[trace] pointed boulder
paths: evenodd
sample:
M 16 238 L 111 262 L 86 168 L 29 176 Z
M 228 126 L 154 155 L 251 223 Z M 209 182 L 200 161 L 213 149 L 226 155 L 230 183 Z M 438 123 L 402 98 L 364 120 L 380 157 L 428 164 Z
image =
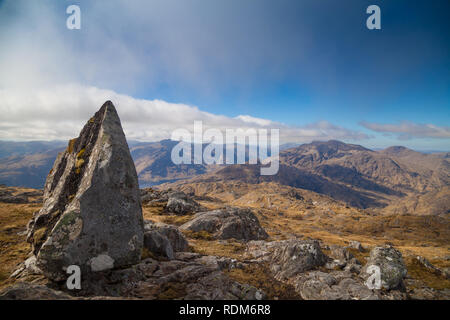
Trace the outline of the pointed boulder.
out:
M 33 252 L 37 258 L 37 264 L 47 277 L 55 281 L 67 279 L 66 268 L 71 265 L 78 265 L 83 272 L 95 272 L 134 264 L 139 262 L 143 245 L 143 218 L 137 174 L 117 112 L 113 104 L 108 100 L 101 108 L 85 125 L 78 138 L 69 141 L 67 149 L 59 154 L 45 182 L 43 207 L 33 218 L 28 225 L 28 241 L 32 243 Z

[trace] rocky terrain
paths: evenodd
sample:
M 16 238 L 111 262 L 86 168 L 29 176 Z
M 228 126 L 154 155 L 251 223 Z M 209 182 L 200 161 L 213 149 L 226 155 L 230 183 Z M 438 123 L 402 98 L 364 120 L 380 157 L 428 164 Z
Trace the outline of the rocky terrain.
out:
M 281 175 L 274 180 L 258 179 L 255 173 L 259 166 L 230 166 L 192 178 L 154 188 L 139 189 L 137 172 L 115 108 L 108 100 L 85 125 L 78 138 L 70 140 L 65 150 L 59 153 L 47 177 L 43 191 L 0 186 L 0 299 L 246 299 L 365 300 L 450 299 L 450 223 L 447 211 L 422 214 L 380 212 L 372 208 L 390 208 L 380 197 L 404 197 L 407 193 L 422 192 L 414 209 L 419 208 L 430 192 L 445 193 L 448 182 L 444 172 L 446 157 L 433 155 L 434 166 L 427 165 L 428 156 L 413 154 L 423 171 L 416 176 L 407 160 L 412 154 L 404 149 L 390 149 L 376 153 L 363 147 L 333 142 L 296 147 L 283 152 Z M 80 289 L 69 289 L 66 284 L 68 266 L 78 265 L 82 273 Z M 347 199 L 341 199 L 339 192 L 347 192 Z M 379 277 L 374 279 L 374 270 L 379 270 Z M 442 208 L 447 208 L 442 194 Z
M 299 218 L 287 214 L 281 215 L 275 210 L 226 205 L 211 198 L 185 195 L 178 191 L 145 189 L 141 193 L 144 221 L 142 258 L 128 267 L 92 272 L 83 277 L 81 291 L 66 290 L 64 282 L 55 281 L 43 275 L 32 256 L 25 260 L 29 251 L 17 252 L 17 245 L 3 240 L 2 256 L 15 261 L 9 265 L 8 270 L 3 270 L 1 299 L 228 299 L 450 299 L 450 285 L 448 267 L 450 263 L 448 242 L 449 236 L 441 226 L 437 225 L 429 229 L 423 228 L 422 233 L 441 233 L 440 237 L 430 238 L 427 243 L 410 239 L 387 241 L 388 229 L 398 229 L 389 221 L 385 230 L 379 234 L 365 237 L 352 232 L 339 234 L 342 215 L 362 218 L 356 209 L 342 207 L 338 210 L 339 203 L 327 202 L 337 213 L 325 213 L 338 216 L 335 231 L 326 226 L 333 221 L 326 218 L 320 208 L 322 199 L 311 200 L 309 206 L 316 214 Z M 371 265 L 380 266 L 382 285 L 381 290 L 370 290 L 365 283 L 371 275 L 367 271 Z M 183 214 L 174 214 L 167 206 L 171 197 L 189 199 Z M 18 236 L 16 232 L 25 229 L 26 220 L 20 225 L 8 230 L 25 245 L 26 235 Z M 289 196 L 303 202 L 309 195 L 290 192 Z M 22 208 L 22 219 L 32 215 L 32 211 Z M 221 236 L 224 224 L 229 226 L 227 236 Z M 19 204 L 3 203 L 4 206 L 19 206 Z M 202 208 L 200 212 L 190 211 L 191 208 Z M 37 204 L 20 205 L 35 208 Z M 6 224 L 2 219 L 2 233 Z M 302 233 L 296 228 L 303 228 Z

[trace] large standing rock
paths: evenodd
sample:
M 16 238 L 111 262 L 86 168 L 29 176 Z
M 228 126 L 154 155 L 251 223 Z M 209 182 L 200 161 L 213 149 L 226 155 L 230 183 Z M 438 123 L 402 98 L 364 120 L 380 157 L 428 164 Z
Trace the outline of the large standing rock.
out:
M 198 213 L 194 216 L 194 219 L 182 225 L 179 229 L 197 232 L 205 231 L 212 234 L 215 239 L 230 239 L 232 238 L 240 240 L 258 240 L 265 239 L 269 236 L 261 226 L 256 216 L 248 209 L 244 209 L 229 207 L 228 208 Z
M 367 280 L 371 275 L 370 271 L 372 266 L 376 266 L 380 268 L 381 287 L 385 289 L 393 289 L 398 287 L 402 282 L 403 278 L 408 274 L 400 252 L 391 246 L 386 246 L 384 247 L 376 247 L 370 252 L 370 256 L 361 273 L 362 277 Z
M 77 265 L 85 272 L 98 271 L 130 265 L 139 262 L 143 243 L 143 222 L 140 195 L 136 170 L 121 125 L 120 120 L 113 104 L 109 100 L 101 108 L 85 125 L 78 138 L 70 141 L 66 150 L 59 154 L 45 182 L 43 207 L 29 223 L 28 241 L 32 243 L 33 252 L 37 257 L 37 265 L 48 278 L 57 281 L 66 279 L 65 269 L 70 265 Z

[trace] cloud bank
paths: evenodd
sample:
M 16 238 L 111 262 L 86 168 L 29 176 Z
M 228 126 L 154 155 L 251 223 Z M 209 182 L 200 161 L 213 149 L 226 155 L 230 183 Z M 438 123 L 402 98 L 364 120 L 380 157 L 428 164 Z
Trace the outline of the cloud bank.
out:
M 359 123 L 366 128 L 376 132 L 383 133 L 388 135 L 392 135 L 396 136 L 399 140 L 409 140 L 415 138 L 423 138 L 446 139 L 450 139 L 450 127 L 446 126 L 438 126 L 431 124 L 420 124 L 407 121 L 404 121 L 397 124 L 382 124 L 363 121 L 364 122 Z
M 4 140 L 48 140 L 69 139 L 77 135 L 84 124 L 105 101 L 110 100 L 115 104 L 121 118 L 123 127 L 128 139 L 143 141 L 155 141 L 170 138 L 173 131 L 180 128 L 184 128 L 192 131 L 194 121 L 203 121 L 204 130 L 211 128 L 216 128 L 221 130 L 241 128 L 245 129 L 252 128 L 280 129 L 280 143 L 291 142 L 301 143 L 316 140 L 338 139 L 343 140 L 359 140 L 369 138 L 366 134 L 351 130 L 323 121 L 303 126 L 290 126 L 267 119 L 256 118 L 248 115 L 240 115 L 232 117 L 210 113 L 202 110 L 195 106 L 168 102 L 160 100 L 148 100 L 138 99 L 109 90 L 72 84 L 44 88 L 28 89 L 26 93 L 21 89 L 0 89 L 0 138 Z

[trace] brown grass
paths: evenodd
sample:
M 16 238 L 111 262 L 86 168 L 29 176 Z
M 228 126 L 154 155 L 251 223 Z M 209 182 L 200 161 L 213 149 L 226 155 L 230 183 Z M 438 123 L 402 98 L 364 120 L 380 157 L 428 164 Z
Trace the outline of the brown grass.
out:
M 31 250 L 30 246 L 26 241 L 26 235 L 18 235 L 18 233 L 26 230 L 26 225 L 31 218 L 34 211 L 38 210 L 39 206 L 28 204 L 12 204 L 0 203 L 0 285 L 0 289 L 12 283 L 13 279 L 9 279 L 10 274 L 14 271 L 18 264 L 24 261 L 27 257 Z
M 445 277 L 428 269 L 424 266 L 413 256 L 409 256 L 404 259 L 408 271 L 408 275 L 414 279 L 424 283 L 427 286 L 439 290 L 446 289 L 450 289 L 450 280 L 445 278 Z
M 230 278 L 238 282 L 251 285 L 264 291 L 267 295 L 267 299 L 274 300 L 272 299 L 289 300 L 296 300 L 301 299 L 292 286 L 278 281 L 271 276 L 271 273 L 267 265 L 263 264 L 252 264 L 242 269 L 235 268 L 225 272 Z
M 231 240 L 223 241 L 215 240 L 195 239 L 189 238 L 189 242 L 192 248 L 192 251 L 205 255 L 210 255 L 226 257 L 241 260 L 246 248 L 245 244 L 240 242 Z

